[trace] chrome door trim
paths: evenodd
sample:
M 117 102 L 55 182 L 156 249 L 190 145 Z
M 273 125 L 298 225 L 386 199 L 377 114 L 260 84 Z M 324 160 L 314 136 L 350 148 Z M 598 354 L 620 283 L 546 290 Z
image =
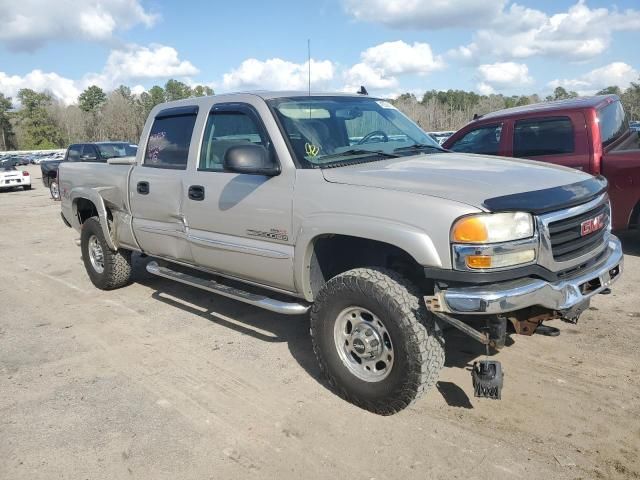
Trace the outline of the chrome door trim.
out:
M 255 255 L 277 259 L 290 259 L 291 255 L 273 250 L 235 244 L 218 240 L 208 239 L 192 235 L 187 235 L 187 239 L 202 246 L 244 254 Z

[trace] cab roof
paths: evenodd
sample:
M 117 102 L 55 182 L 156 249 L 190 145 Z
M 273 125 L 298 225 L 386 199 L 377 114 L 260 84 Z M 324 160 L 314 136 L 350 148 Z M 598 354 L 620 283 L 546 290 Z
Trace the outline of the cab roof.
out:
M 516 116 L 527 113 L 549 112 L 579 109 L 597 108 L 620 100 L 617 95 L 610 94 L 597 96 L 581 97 L 547 102 L 543 102 L 500 110 L 483 115 L 477 118 L 477 120 L 483 120 L 497 118 L 502 118 Z

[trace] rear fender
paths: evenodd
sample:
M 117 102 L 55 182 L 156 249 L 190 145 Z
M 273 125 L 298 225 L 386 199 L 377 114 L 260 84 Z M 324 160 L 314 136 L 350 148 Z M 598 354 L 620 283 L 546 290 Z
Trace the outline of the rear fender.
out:
M 79 220 L 77 209 L 77 200 L 82 198 L 91 201 L 95 207 L 97 212 L 104 237 L 110 249 L 116 251 L 118 248 L 117 242 L 113 237 L 109 228 L 109 225 L 107 209 L 103 198 L 98 190 L 94 188 L 81 187 L 77 187 L 70 192 L 69 197 L 72 207 L 73 215 L 70 220 L 75 229 L 81 230 L 82 226 Z

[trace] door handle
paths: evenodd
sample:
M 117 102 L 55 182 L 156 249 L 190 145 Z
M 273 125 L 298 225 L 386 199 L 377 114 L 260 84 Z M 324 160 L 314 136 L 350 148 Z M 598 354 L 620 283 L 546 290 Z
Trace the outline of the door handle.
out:
M 189 187 L 188 192 L 188 198 L 192 200 L 199 201 L 201 201 L 205 199 L 205 190 L 203 186 L 197 185 L 193 185 Z
M 142 181 L 137 183 L 137 192 L 142 195 L 148 195 L 150 190 L 149 183 L 145 181 Z

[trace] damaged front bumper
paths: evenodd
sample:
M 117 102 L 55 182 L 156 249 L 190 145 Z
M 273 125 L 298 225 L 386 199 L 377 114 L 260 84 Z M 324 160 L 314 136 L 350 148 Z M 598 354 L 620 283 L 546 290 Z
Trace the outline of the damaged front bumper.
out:
M 556 282 L 550 282 L 535 278 L 525 278 L 485 285 L 457 287 L 453 286 L 436 291 L 434 296 L 426 298 L 427 306 L 431 311 L 455 314 L 473 314 L 496 315 L 512 312 L 533 306 L 539 306 L 554 311 L 566 311 L 589 300 L 593 296 L 606 289 L 619 278 L 623 267 L 623 254 L 620 240 L 612 235 L 609 239 L 607 250 L 604 260 L 586 270 Z

